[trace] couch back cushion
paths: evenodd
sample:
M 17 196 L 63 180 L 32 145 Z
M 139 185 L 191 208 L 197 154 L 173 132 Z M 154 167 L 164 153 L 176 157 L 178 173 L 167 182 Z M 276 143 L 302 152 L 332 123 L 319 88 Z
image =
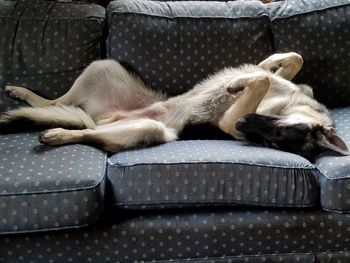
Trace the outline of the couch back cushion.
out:
M 277 52 L 283 52 L 294 51 L 303 55 L 304 59 L 304 64 L 303 68 L 297 77 L 295 82 L 302 82 L 313 86 L 317 99 L 329 106 L 335 107 L 349 105 L 350 101 L 350 90 L 349 86 L 350 80 L 350 58 L 349 54 L 350 42 L 350 2 L 347 0 L 319 0 L 315 1 L 299 0 L 285 1 L 270 4 L 269 6 L 271 13 L 271 26 Z
M 257 63 L 271 53 L 271 48 L 269 30 L 269 19 L 266 6 L 258 1 L 207 2 L 193 1 L 166 2 L 135 0 L 122 0 L 111 2 L 108 8 L 109 37 L 107 43 L 107 55 L 111 58 L 117 59 L 128 68 L 137 73 L 152 88 L 164 91 L 170 95 L 182 93 L 191 88 L 198 82 L 217 70 L 229 66 L 235 66 L 248 62 Z
M 60 96 L 68 90 L 75 79 L 86 66 L 92 61 L 100 58 L 103 41 L 102 36 L 104 31 L 105 11 L 103 7 L 96 5 L 77 3 L 61 3 L 45 1 L 6 1 L 0 0 L 0 33 L 2 37 L 0 43 L 0 89 L 3 89 L 6 84 L 25 86 L 49 98 Z M 17 103 L 4 97 L 4 93 L 0 90 L 0 111 L 13 106 Z

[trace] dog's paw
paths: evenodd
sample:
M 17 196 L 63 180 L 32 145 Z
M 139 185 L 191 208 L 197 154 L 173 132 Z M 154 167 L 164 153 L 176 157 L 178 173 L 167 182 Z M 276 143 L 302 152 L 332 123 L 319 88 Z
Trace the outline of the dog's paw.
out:
M 69 143 L 71 137 L 70 132 L 71 131 L 61 128 L 56 128 L 52 129 L 46 130 L 40 133 L 38 139 L 40 143 L 48 145 L 59 145 L 67 143 Z
M 260 89 L 264 91 L 265 93 L 270 86 L 270 79 L 268 75 L 264 73 L 258 73 L 249 80 L 248 81 L 248 86 L 251 86 L 255 88 L 256 89 Z
M 5 89 L 5 94 L 9 97 L 13 99 L 21 100 L 25 100 L 26 94 L 27 93 L 25 88 L 14 86 L 6 86 Z
M 270 79 L 269 75 L 263 72 L 253 72 L 255 73 L 250 73 L 244 74 L 236 78 L 232 81 L 227 89 L 227 92 L 233 95 L 234 95 L 242 91 L 248 89 L 252 89 L 256 91 L 254 92 L 262 92 L 266 93 L 270 86 Z
M 297 53 L 293 52 L 288 52 L 290 53 L 281 53 L 275 54 L 269 57 L 266 62 L 267 68 L 274 72 L 278 70 L 279 68 L 293 66 L 302 65 L 303 63 L 303 59 L 301 55 Z

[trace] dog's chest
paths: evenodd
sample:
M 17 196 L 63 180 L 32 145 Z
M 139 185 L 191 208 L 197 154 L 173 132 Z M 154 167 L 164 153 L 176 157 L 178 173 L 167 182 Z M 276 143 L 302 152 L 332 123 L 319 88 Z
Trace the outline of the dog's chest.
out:
M 258 114 L 267 115 L 277 115 L 282 114 L 282 112 L 290 103 L 292 98 L 295 94 L 299 92 L 299 88 L 292 83 L 286 80 L 278 78 L 272 78 L 271 85 L 269 90 L 259 105 L 257 112 Z

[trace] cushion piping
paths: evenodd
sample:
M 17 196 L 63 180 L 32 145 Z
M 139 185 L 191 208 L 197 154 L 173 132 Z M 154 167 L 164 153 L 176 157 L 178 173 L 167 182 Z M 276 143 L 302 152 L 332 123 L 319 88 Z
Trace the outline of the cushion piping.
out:
M 188 205 L 198 204 L 200 205 L 198 206 L 206 206 L 219 205 L 242 206 L 248 205 L 248 206 L 271 207 L 281 207 L 302 208 L 315 207 L 315 203 L 305 204 L 283 204 L 279 203 L 273 204 L 274 203 L 269 204 L 265 204 L 256 202 L 241 202 L 233 200 L 229 201 L 222 201 L 222 202 L 215 200 L 216 201 L 205 200 L 207 201 L 200 200 L 196 200 L 194 201 L 187 201 L 169 202 L 165 201 L 153 202 L 145 201 L 141 203 L 135 202 L 126 203 L 118 202 L 114 202 L 113 205 L 119 207 L 129 207 L 136 206 L 135 209 L 140 207 L 145 206 L 153 205 L 159 207 L 163 205 L 165 206 L 168 205 L 172 205 L 176 206 L 181 205 L 185 206 Z
M 272 16 L 270 13 L 270 21 L 272 22 L 277 19 L 285 19 L 300 15 L 314 13 L 312 12 L 324 11 L 335 8 L 346 6 L 350 6 L 350 3 L 345 3 L 341 4 L 331 6 L 323 7 L 322 7 L 310 10 L 306 10 L 300 11 L 296 13 L 288 15 L 282 16 L 281 15 L 277 16 Z
M 294 257 L 299 256 L 303 257 L 304 256 L 309 256 L 315 259 L 319 254 L 321 256 L 325 254 L 330 255 L 339 255 L 337 254 L 344 255 L 344 253 L 350 254 L 349 253 L 349 251 L 331 251 L 327 252 L 318 252 L 312 253 L 308 252 L 302 253 L 283 253 L 267 254 L 239 255 L 235 256 L 213 257 L 198 258 L 180 259 L 180 261 L 177 260 L 176 262 L 187 262 L 194 263 L 199 261 L 212 262 L 216 262 L 216 260 L 238 259 L 244 260 L 248 258 L 255 259 L 257 259 L 265 257 L 277 257 L 275 258 L 286 256 L 292 256 Z M 157 260 L 153 261 L 145 261 L 144 263 L 167 263 L 170 261 L 168 260 Z
M 316 164 L 315 167 L 321 175 L 325 177 L 326 179 L 331 180 L 345 180 L 350 179 L 350 175 L 349 175 L 346 177 L 342 176 L 342 177 L 333 178 L 329 177 L 323 172 L 321 168 L 319 168 Z
M 122 162 L 116 163 L 112 163 L 110 159 L 108 159 L 108 163 L 111 167 L 115 168 L 122 167 L 131 167 L 147 165 L 173 165 L 194 164 L 222 164 L 237 165 L 258 166 L 260 167 L 275 168 L 287 170 L 293 169 L 293 170 L 297 169 L 298 170 L 313 170 L 317 171 L 314 166 L 302 167 L 289 167 L 278 165 L 261 164 L 255 163 L 243 162 L 239 162 L 217 161 L 194 161 L 176 162 L 148 163 L 140 163 L 134 164 L 120 163 Z
M 23 193 L 8 193 L 4 194 L 0 193 L 0 197 L 5 196 L 33 195 L 34 194 L 38 195 L 56 193 L 67 192 L 82 191 L 89 190 L 98 187 L 104 180 L 107 168 L 107 163 L 106 159 L 107 157 L 105 153 L 104 155 L 104 162 L 101 173 L 100 174 L 101 176 L 97 179 L 99 179 L 96 183 L 83 187 L 72 188 L 66 189 L 59 189 L 35 191 L 30 191 Z
M 141 12 L 129 11 L 115 11 L 115 10 L 110 13 L 110 17 L 121 15 L 128 15 L 132 14 L 133 15 L 148 16 L 160 18 L 173 19 L 228 19 L 232 20 L 237 19 L 252 19 L 269 18 L 269 14 L 264 14 L 257 16 L 242 16 L 238 17 L 218 16 L 197 16 L 199 17 L 191 16 L 170 16 L 155 14 L 150 14 Z

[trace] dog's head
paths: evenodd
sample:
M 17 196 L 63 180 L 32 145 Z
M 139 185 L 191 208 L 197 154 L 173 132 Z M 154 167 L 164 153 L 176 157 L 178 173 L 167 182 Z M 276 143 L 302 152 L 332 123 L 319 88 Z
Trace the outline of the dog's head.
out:
M 298 154 L 309 159 L 314 159 L 319 154 L 327 150 L 332 150 L 343 155 L 349 155 L 350 153 L 344 141 L 336 134 L 336 130 L 332 127 L 325 127 L 319 124 L 311 123 L 302 123 L 290 124 L 284 116 L 267 116 L 256 114 L 248 114 L 239 119 L 236 125 L 236 129 L 244 134 L 247 140 L 270 147 Z

